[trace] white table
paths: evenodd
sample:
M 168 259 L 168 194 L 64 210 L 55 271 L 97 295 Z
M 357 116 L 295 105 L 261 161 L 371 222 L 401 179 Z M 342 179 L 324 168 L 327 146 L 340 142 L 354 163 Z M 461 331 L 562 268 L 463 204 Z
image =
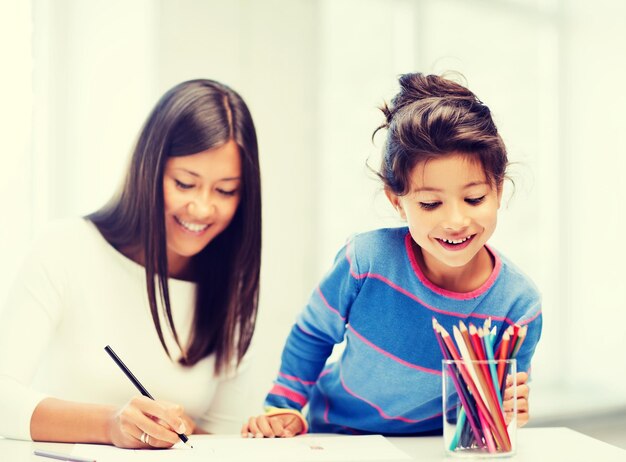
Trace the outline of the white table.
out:
M 553 461 L 558 462 L 580 461 L 589 462 L 609 462 L 613 461 L 626 462 L 626 451 L 569 429 L 565 428 L 527 428 L 518 430 L 517 441 L 517 454 L 513 457 L 504 460 L 531 462 Z M 35 456 L 33 453 L 34 449 L 45 449 L 57 452 L 70 453 L 73 445 L 58 443 L 38 443 L 0 439 L 0 462 L 53 462 L 53 459 Z M 442 437 L 425 437 L 421 438 L 413 437 L 394 437 L 389 439 L 392 443 L 412 457 L 416 461 L 432 461 L 451 460 L 444 455 Z

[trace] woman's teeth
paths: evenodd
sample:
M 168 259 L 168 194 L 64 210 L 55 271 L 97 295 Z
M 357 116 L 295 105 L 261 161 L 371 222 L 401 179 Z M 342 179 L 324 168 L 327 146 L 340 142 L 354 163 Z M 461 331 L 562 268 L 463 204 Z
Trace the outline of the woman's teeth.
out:
M 210 225 L 206 224 L 199 224 L 188 222 L 185 221 L 178 218 L 176 218 L 177 222 L 190 231 L 195 233 L 200 232 L 206 229 Z

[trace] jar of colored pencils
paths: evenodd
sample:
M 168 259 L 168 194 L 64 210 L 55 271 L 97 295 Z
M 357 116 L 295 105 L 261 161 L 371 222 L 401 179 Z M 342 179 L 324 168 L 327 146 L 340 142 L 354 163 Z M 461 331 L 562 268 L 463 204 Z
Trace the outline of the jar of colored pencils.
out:
M 486 360 L 463 359 L 451 360 L 443 359 L 442 364 L 443 431 L 445 450 L 449 455 L 457 457 L 505 457 L 514 455 L 516 448 L 517 409 L 516 382 L 516 359 Z M 508 375 L 513 379 L 513 384 L 509 383 L 513 396 L 506 406 L 502 404 Z

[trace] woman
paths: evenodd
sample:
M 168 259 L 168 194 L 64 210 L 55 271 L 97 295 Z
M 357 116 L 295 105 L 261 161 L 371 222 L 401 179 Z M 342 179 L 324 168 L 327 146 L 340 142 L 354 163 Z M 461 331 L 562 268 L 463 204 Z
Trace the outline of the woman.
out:
M 55 224 L 36 244 L 9 295 L 0 324 L 0 436 L 41 441 L 92 442 L 130 448 L 168 447 L 179 441 L 177 433 L 236 431 L 244 411 L 241 397 L 246 383 L 241 363 L 250 343 L 257 313 L 261 242 L 261 199 L 257 143 L 253 120 L 241 96 L 226 86 L 212 80 L 194 80 L 178 84 L 161 98 L 141 131 L 122 190 L 106 206 L 87 217 Z M 102 349 L 109 343 L 157 400 L 140 396 Z

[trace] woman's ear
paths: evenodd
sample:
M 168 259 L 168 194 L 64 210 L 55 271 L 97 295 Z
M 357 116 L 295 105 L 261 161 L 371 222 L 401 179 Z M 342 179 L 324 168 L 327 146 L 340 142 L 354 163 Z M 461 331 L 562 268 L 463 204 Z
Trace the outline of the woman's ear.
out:
M 406 215 L 401 202 L 400 200 L 400 196 L 397 195 L 389 189 L 385 187 L 385 194 L 392 205 L 397 211 L 402 219 L 406 221 Z

